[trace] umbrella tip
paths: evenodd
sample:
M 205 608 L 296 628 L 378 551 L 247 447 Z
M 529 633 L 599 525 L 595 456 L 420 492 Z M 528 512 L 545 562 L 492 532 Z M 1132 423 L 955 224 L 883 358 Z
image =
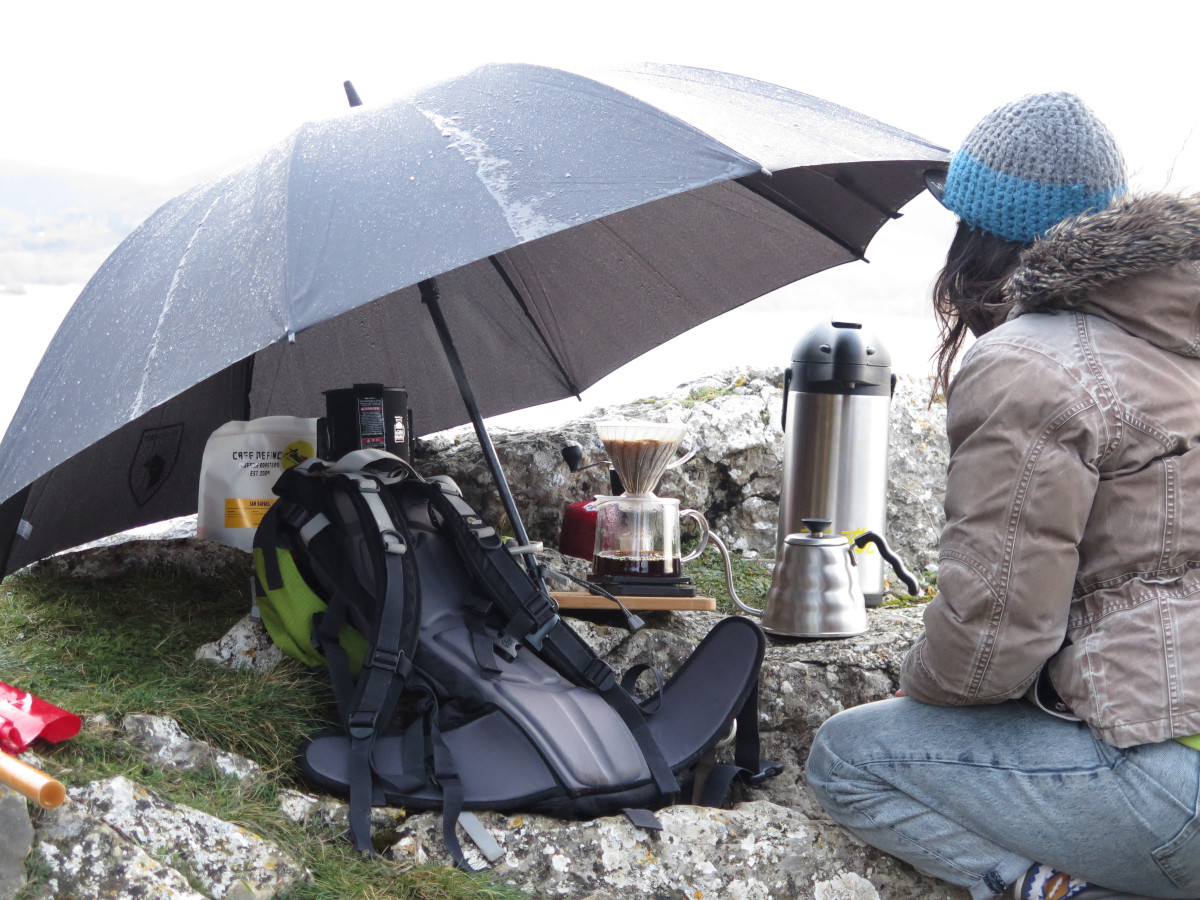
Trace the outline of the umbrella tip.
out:
M 358 94 L 351 81 L 345 80 L 343 85 L 350 107 L 362 106 L 362 102 Z

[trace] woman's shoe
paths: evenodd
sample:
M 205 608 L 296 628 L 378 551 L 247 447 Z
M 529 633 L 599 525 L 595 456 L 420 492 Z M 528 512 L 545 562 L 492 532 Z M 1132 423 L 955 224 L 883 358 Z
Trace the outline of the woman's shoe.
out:
M 1011 886 L 1010 894 L 1013 900 L 1152 900 L 1144 896 L 1111 890 L 1068 875 L 1043 864 L 1035 863 L 1020 880 Z
M 1039 863 L 1035 863 L 1027 872 L 1024 877 L 1013 885 L 1013 897 L 1017 900 L 1067 900 L 1078 897 L 1083 891 L 1091 886 L 1088 882 L 1075 878 Z

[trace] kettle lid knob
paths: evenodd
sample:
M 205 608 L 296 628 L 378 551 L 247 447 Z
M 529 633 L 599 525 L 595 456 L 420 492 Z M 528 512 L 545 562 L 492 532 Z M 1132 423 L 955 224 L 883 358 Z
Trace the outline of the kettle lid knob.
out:
M 805 518 L 801 520 L 807 531 L 815 535 L 821 534 L 830 530 L 832 526 L 832 520 L 828 519 L 814 518 Z

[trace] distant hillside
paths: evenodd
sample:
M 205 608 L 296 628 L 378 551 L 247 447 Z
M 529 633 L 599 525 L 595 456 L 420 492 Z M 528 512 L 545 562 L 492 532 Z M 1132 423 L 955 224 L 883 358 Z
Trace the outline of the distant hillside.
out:
M 176 185 L 148 185 L 135 181 L 0 161 L 0 289 L 14 290 L 27 283 L 58 284 L 86 282 L 104 259 L 142 220 L 181 189 Z

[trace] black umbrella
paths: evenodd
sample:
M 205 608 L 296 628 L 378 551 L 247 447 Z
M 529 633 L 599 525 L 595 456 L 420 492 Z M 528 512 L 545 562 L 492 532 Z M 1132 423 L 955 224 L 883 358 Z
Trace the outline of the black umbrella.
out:
M 322 390 L 369 382 L 405 387 L 420 434 L 474 420 L 486 447 L 481 418 L 577 394 L 619 366 L 699 323 L 809 274 L 861 257 L 877 229 L 923 188 L 926 168 L 945 165 L 945 151 L 902 131 L 811 96 L 738 76 L 681 67 L 643 66 L 590 78 L 532 65 L 487 66 L 385 106 L 359 107 L 336 119 L 306 125 L 251 164 L 168 202 L 116 249 L 85 288 L 51 343 L 0 446 L 0 555 L 5 573 L 52 552 L 136 526 L 195 512 L 201 454 L 208 435 L 226 420 L 276 414 L 315 416 L 323 413 Z

